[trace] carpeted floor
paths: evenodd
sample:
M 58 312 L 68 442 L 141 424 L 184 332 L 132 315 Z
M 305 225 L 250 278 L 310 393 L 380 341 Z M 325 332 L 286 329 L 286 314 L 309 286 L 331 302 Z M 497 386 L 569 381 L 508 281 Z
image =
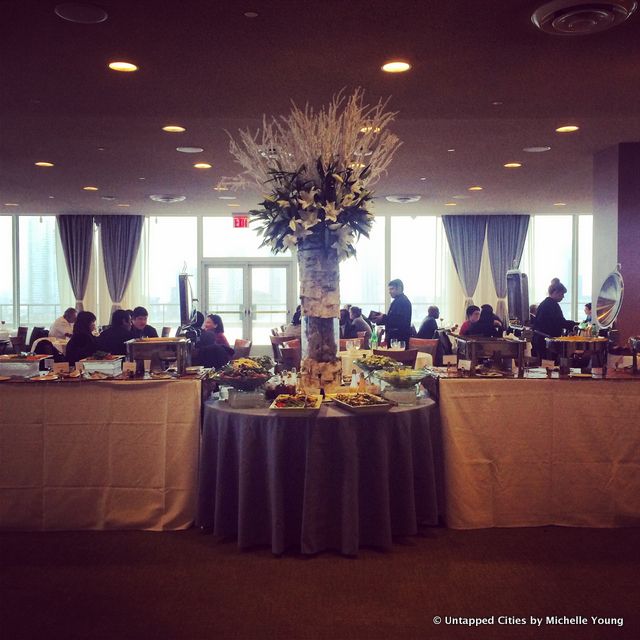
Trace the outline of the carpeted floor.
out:
M 431 530 L 428 535 L 397 544 L 389 554 L 366 549 L 356 560 L 329 553 L 307 559 L 293 554 L 276 559 L 265 549 L 239 553 L 234 543 L 220 541 L 195 530 L 171 533 L 115 532 L 0 533 L 2 580 L 0 636 L 3 640 L 38 639 L 233 639 L 449 639 L 508 640 L 557 638 L 563 640 L 640 639 L 640 529 L 591 530 L 548 527 L 533 529 L 498 529 L 473 531 Z M 495 617 L 494 624 L 478 628 L 433 622 L 434 616 Z M 531 626 L 530 616 L 586 616 L 588 624 Z M 593 624 L 590 617 L 623 618 L 623 626 Z M 500 615 L 526 618 L 527 624 L 497 624 Z

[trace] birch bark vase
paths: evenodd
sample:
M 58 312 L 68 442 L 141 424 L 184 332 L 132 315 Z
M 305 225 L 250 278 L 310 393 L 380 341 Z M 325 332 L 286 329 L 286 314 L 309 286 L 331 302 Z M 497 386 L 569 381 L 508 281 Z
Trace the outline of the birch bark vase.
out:
M 300 296 L 302 315 L 302 339 L 301 380 L 304 388 L 317 388 L 321 386 L 329 392 L 341 384 L 341 363 L 337 355 L 339 343 L 339 307 L 340 303 L 339 284 L 339 263 L 337 253 L 329 244 L 330 240 L 328 233 L 316 233 L 305 238 L 298 247 L 298 259 L 300 283 Z

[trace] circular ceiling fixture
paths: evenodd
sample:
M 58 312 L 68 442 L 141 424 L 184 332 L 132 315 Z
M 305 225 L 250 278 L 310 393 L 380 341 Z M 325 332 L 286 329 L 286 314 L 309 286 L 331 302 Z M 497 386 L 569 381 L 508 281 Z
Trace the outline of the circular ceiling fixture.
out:
M 522 165 L 522 163 L 516 162 L 509 162 L 502 165 L 506 168 L 520 168 Z
M 244 16 L 251 19 L 254 18 L 258 17 L 260 15 L 256 12 L 252 11 L 246 11 L 248 12 L 244 12 Z
M 637 8 L 638 4 L 637 0 L 608 0 L 589 2 L 578 0 L 553 0 L 542 5 L 532 14 L 531 19 L 535 26 L 542 31 L 549 34 L 563 36 L 588 35 L 607 30 L 616 26 L 628 19 Z
M 212 164 L 205 162 L 199 162 L 201 163 L 196 163 L 192 166 L 197 169 L 204 170 L 212 168 Z
M 184 201 L 187 197 L 183 195 L 165 194 L 153 194 L 148 197 L 153 201 L 165 203 L 174 203 Z
M 55 7 L 54 12 L 58 17 L 71 22 L 82 24 L 95 24 L 107 21 L 108 15 L 102 8 L 89 4 L 69 2 L 59 4 Z
M 98 187 L 94 186 L 85 186 L 81 188 L 86 191 L 98 191 L 99 189 Z
M 523 151 L 529 153 L 540 153 L 545 152 L 550 150 L 552 148 L 549 146 L 532 146 L 534 147 L 529 147 L 523 148 Z
M 422 196 L 415 194 L 411 195 L 389 195 L 385 196 L 385 199 L 390 202 L 397 203 L 401 204 L 414 203 L 420 200 Z
M 166 125 L 162 127 L 163 131 L 171 133 L 182 133 L 186 131 L 186 128 L 185 128 L 180 125 Z
M 115 71 L 126 73 L 130 73 L 138 70 L 138 66 L 130 62 L 122 61 L 113 61 L 108 64 L 109 68 Z
M 405 72 L 411 69 L 411 65 L 407 62 L 403 61 L 391 61 L 382 65 L 381 69 L 388 73 L 400 73 Z
M 53 163 L 46 161 L 37 161 L 39 162 L 34 162 L 35 166 L 42 167 L 53 167 L 54 165 Z
M 200 147 L 184 146 L 183 146 L 175 148 L 178 152 L 194 154 L 195 153 L 200 153 L 204 151 L 204 149 Z
M 565 125 L 558 127 L 554 130 L 558 133 L 571 133 L 579 130 L 579 126 L 575 125 Z

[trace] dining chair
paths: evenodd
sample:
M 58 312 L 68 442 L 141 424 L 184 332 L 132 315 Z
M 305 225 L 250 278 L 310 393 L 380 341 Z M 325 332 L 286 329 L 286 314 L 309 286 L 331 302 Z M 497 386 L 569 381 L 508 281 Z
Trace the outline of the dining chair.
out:
M 26 345 L 23 337 L 15 336 L 10 336 L 10 340 L 14 353 L 23 353 L 26 349 Z
M 290 342 L 294 340 L 300 340 L 292 336 L 276 336 L 272 335 L 270 338 L 271 343 L 275 362 L 279 363 L 281 360 L 280 351 L 281 353 L 280 345 L 286 342 Z
M 409 349 L 396 351 L 387 349 L 374 349 L 373 354 L 387 357 L 410 367 L 415 367 L 418 349 L 413 349 Z
M 241 339 L 236 339 L 234 343 L 233 349 L 234 349 L 233 359 L 236 359 L 249 356 L 252 344 L 252 341 Z
M 161 333 L 161 337 L 165 338 L 171 336 L 171 327 L 165 326 L 164 328 L 163 326 Z
M 436 364 L 440 341 L 439 339 L 431 339 L 409 338 L 409 348 L 428 353 L 431 355 L 433 363 Z
M 42 327 L 34 327 L 32 330 L 27 346 L 29 351 L 30 351 L 34 342 L 38 339 L 44 337 L 48 337 L 49 331 Z
M 295 367 L 296 369 L 300 369 L 301 357 L 301 347 L 291 347 L 289 348 L 281 348 L 280 352 L 281 356 L 280 365 L 282 369 L 286 370 L 290 370 Z

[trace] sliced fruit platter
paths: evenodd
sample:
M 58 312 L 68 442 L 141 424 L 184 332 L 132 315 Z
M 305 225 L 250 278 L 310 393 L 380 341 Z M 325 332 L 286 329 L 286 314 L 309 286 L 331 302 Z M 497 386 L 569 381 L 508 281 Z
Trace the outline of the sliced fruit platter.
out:
M 394 405 L 390 402 L 379 396 L 367 393 L 344 394 L 338 393 L 333 397 L 335 404 L 342 408 L 357 414 L 362 414 L 383 413 L 389 411 Z
M 282 415 L 295 416 L 315 415 L 319 410 L 322 404 L 322 396 L 301 393 L 292 395 L 284 394 L 277 396 L 270 406 L 270 410 L 278 412 Z
M 365 355 L 362 357 L 354 360 L 354 364 L 365 372 L 370 373 L 381 370 L 392 371 L 401 367 L 401 363 L 386 356 L 374 355 Z

